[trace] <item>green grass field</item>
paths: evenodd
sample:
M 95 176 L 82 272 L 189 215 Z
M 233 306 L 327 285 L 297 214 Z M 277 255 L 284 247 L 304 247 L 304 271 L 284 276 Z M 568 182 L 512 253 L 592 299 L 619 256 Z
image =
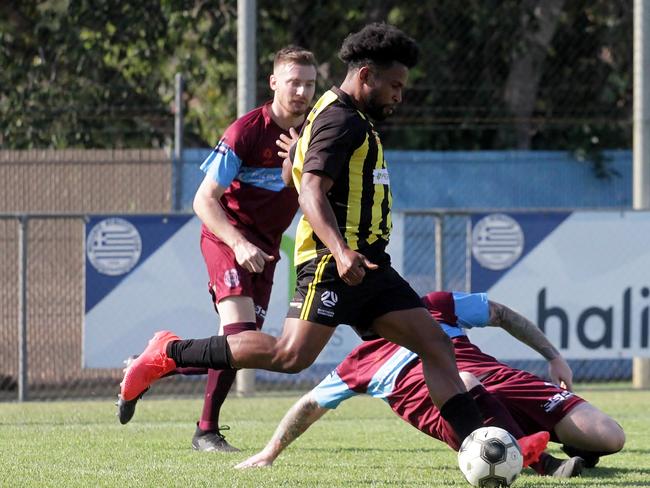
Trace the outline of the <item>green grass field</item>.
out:
M 355 398 L 329 413 L 309 430 L 278 459 L 273 467 L 242 471 L 232 469 L 233 465 L 260 449 L 272 433 L 279 419 L 296 398 L 296 394 L 282 397 L 231 398 L 225 405 L 222 417 L 232 428 L 227 438 L 244 452 L 231 454 L 199 453 L 191 450 L 190 441 L 201 406 L 201 400 L 173 400 L 150 398 L 141 402 L 133 421 L 124 427 L 118 423 L 112 401 L 17 403 L 0 403 L 0 487 L 25 487 L 110 487 L 265 487 L 288 486 L 294 487 L 419 486 L 468 486 L 457 467 L 455 454 L 447 446 L 420 433 L 393 415 L 383 402 L 368 398 Z M 577 389 L 583 396 L 618 420 L 627 432 L 627 445 L 621 453 L 602 459 L 598 468 L 586 471 L 582 477 L 568 480 L 538 477 L 526 469 L 514 487 L 578 486 L 583 487 L 629 487 L 650 486 L 650 426 L 647 419 L 650 406 L 650 393 L 620 389 Z M 551 453 L 563 455 L 554 444 Z

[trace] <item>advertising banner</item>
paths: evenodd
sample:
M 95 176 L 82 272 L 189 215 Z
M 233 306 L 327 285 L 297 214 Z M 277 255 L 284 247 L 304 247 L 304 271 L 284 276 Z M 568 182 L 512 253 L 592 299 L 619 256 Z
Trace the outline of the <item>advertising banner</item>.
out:
M 472 291 L 487 291 L 491 299 L 509 306 L 535 322 L 558 348 L 566 358 L 577 359 L 629 358 L 649 355 L 650 265 L 650 212 L 577 211 L 552 213 L 507 213 L 477 214 L 472 217 L 472 252 L 471 275 Z M 504 359 L 529 359 L 538 357 L 533 351 L 500 329 L 470 331 L 470 338 L 487 352 Z
M 169 216 L 94 216 L 86 223 L 85 304 L 83 366 L 87 368 L 121 368 L 126 357 L 141 352 L 156 330 L 170 329 L 183 338 L 201 338 L 216 334 L 219 329 L 219 318 L 214 310 L 208 288 L 208 277 L 199 245 L 201 223 L 197 218 L 189 215 Z M 296 219 L 283 238 L 280 261 L 276 267 L 273 290 L 263 330 L 273 335 L 280 335 L 289 301 L 294 292 L 295 274 L 293 266 L 293 254 Z M 317 365 L 336 365 L 360 340 L 349 326 L 337 327 L 335 335 L 316 361 Z

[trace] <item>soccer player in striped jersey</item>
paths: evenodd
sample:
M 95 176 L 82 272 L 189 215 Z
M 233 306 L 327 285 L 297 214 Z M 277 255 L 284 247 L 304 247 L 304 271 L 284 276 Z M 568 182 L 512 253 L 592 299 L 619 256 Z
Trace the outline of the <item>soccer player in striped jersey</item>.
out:
M 484 293 L 433 292 L 422 298 L 429 312 L 436 318 L 453 342 L 458 368 L 469 391 L 475 398 L 488 424 L 500 426 L 519 438 L 541 431 L 550 432 L 552 441 L 563 443 L 565 452 L 574 457 L 563 461 L 545 453 L 530 466 L 538 473 L 558 477 L 571 477 L 579 474 L 583 465 L 593 467 L 598 461 L 598 456 L 617 452 L 623 447 L 625 436 L 621 427 L 611 418 L 572 392 L 572 372 L 566 362 L 535 324 L 502 304 L 488 300 Z M 457 451 L 461 441 L 440 414 L 428 395 L 420 360 L 410 351 L 382 339 L 362 343 L 354 350 L 317 386 L 297 401 L 284 417 L 270 441 L 262 451 L 239 464 L 238 468 L 270 466 L 283 450 L 317 420 L 349 398 L 363 394 L 385 400 L 395 414 L 422 432 L 446 443 Z M 524 371 L 512 368 L 484 353 L 467 338 L 464 328 L 499 326 L 548 359 L 551 383 Z
M 256 368 L 291 373 L 298 372 L 311 365 L 330 339 L 339 324 L 350 324 L 362 338 L 380 336 L 417 354 L 421 360 L 429 394 L 459 438 L 463 439 L 482 424 L 481 412 L 459 376 L 450 340 L 423 306 L 417 294 L 392 267 L 386 250 L 392 225 L 390 180 L 379 135 L 371 122 L 389 116 L 400 102 L 410 69 L 417 63 L 419 49 L 415 41 L 393 26 L 375 22 L 344 39 L 339 56 L 347 64 L 347 74 L 341 85 L 325 93 L 309 113 L 296 146 L 292 172 L 304 217 L 300 222 L 296 237 L 297 287 L 280 337 L 249 331 L 197 340 L 183 340 L 169 331 L 158 331 L 141 356 L 127 368 L 120 393 L 126 402 L 135 398 L 152 383 L 176 367 L 205 366 L 214 369 Z
M 276 52 L 269 84 L 274 94 L 273 99 L 239 118 L 229 126 L 214 149 L 200 166 L 205 176 L 195 195 L 194 210 L 202 222 L 201 247 L 209 277 L 208 287 L 220 319 L 220 334 L 226 336 L 244 331 L 261 329 L 269 303 L 275 266 L 280 257 L 279 250 L 283 232 L 288 228 L 298 208 L 297 192 L 285 184 L 282 175 L 284 158 L 278 154 L 277 140 L 300 130 L 314 95 L 317 72 L 314 54 L 298 46 L 288 46 Z M 171 373 L 198 374 L 207 373 L 204 404 L 192 442 L 193 448 L 202 451 L 235 451 L 219 430 L 219 412 L 235 379 L 235 370 L 179 369 Z M 132 400 L 118 399 L 118 414 L 122 423 L 129 422 L 134 412 L 138 397 Z M 290 165 L 284 169 L 286 175 L 290 170 Z

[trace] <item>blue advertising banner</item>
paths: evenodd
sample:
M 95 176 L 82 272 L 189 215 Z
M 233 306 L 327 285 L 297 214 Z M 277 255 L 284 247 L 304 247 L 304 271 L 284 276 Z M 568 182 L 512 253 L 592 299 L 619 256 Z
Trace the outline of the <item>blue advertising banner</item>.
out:
M 486 291 L 491 299 L 503 303 L 525 315 L 541 328 L 567 359 L 615 359 L 650 355 L 650 329 L 650 212 L 576 211 L 571 213 L 503 213 L 475 215 L 472 219 L 472 240 L 471 286 L 473 291 Z M 487 352 L 504 359 L 523 359 L 540 358 L 532 350 L 498 328 L 470 331 L 470 337 Z
M 87 368 L 122 368 L 124 360 L 130 355 L 140 353 L 156 331 L 166 329 L 173 331 L 183 338 L 201 338 L 217 334 L 219 330 L 219 318 L 215 312 L 208 289 L 208 276 L 199 245 L 201 224 L 198 218 L 188 215 L 162 216 L 94 216 L 87 221 L 86 238 L 85 290 L 86 294 L 83 342 L 83 366 Z M 294 291 L 295 277 L 292 262 L 296 219 L 283 237 L 280 261 L 276 267 L 272 293 L 263 330 L 273 335 L 281 334 L 289 300 Z M 334 366 L 360 341 L 350 327 L 341 326 L 315 363 L 328 370 Z

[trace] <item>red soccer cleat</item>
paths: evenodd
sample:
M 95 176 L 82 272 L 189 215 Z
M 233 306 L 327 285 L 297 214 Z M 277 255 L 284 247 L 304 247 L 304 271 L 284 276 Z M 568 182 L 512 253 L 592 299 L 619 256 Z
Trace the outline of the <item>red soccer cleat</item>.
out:
M 522 437 L 518 441 L 520 447 L 524 458 L 523 467 L 527 467 L 538 460 L 543 451 L 546 449 L 547 445 L 550 440 L 550 433 L 545 431 L 541 431 L 534 434 Z
M 154 382 L 163 376 L 176 368 L 175 362 L 166 355 L 166 345 L 171 341 L 180 340 L 178 336 L 169 331 L 158 331 L 152 338 L 143 352 L 127 368 L 121 386 L 121 398 L 126 401 L 130 401 L 136 399 L 142 393 Z

